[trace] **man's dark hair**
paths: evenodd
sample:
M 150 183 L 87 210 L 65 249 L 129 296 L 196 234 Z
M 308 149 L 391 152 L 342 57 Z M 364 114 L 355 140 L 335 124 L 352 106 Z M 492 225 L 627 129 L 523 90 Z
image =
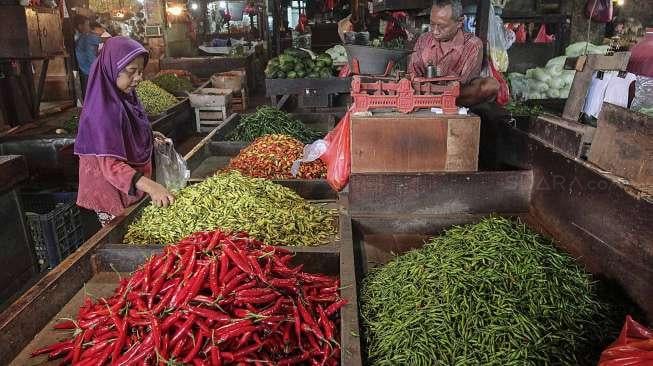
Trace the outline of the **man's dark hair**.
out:
M 81 25 L 89 21 L 89 20 L 86 16 L 80 15 L 76 15 L 74 18 L 74 26 L 76 29 Z
M 463 15 L 463 6 L 461 0 L 432 0 L 432 6 L 442 8 L 450 5 L 452 8 L 452 19 L 458 21 Z
M 104 28 L 101 24 L 95 21 L 91 22 L 90 23 L 90 28 L 93 29 L 100 28 Z

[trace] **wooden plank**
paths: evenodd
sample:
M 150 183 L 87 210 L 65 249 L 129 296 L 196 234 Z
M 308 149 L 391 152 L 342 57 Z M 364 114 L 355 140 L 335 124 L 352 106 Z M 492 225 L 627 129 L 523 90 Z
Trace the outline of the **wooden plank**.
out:
M 294 94 L 305 94 L 306 89 L 318 91 L 321 94 L 326 94 L 349 93 L 351 86 L 351 78 L 346 78 L 332 77 L 334 78 L 316 79 L 266 79 L 266 97 Z
M 530 195 L 534 177 L 530 171 L 498 171 L 494 172 L 408 174 L 351 174 L 349 186 L 349 209 L 353 216 L 363 213 L 390 214 L 436 214 L 440 215 L 457 214 L 478 214 L 498 212 L 507 212 L 516 213 L 528 211 Z
M 0 193 L 13 189 L 16 185 L 25 180 L 29 177 L 27 162 L 24 156 L 20 155 L 7 155 L 3 156 L 0 156 Z
M 480 136 L 480 119 L 450 119 L 448 125 L 448 130 L 446 144 L 447 144 L 446 165 L 444 170 L 449 171 L 476 171 L 478 168 L 478 163 Z
M 341 337 L 342 347 L 341 364 L 358 366 L 363 364 L 361 351 L 360 328 L 358 315 L 357 278 L 354 248 L 352 222 L 351 217 L 344 213 L 340 218 L 340 233 L 341 237 L 340 256 L 340 264 L 341 296 L 348 300 L 348 304 L 343 307 L 341 311 Z
M 609 103 L 604 103 L 602 111 L 599 117 L 597 131 L 589 153 L 589 161 L 604 169 L 627 179 L 634 185 L 640 187 L 644 190 L 653 193 L 653 118 Z
M 572 85 L 562 117 L 570 121 L 577 122 L 585 102 L 587 92 L 590 86 L 594 70 L 618 70 L 625 71 L 630 57 L 630 52 L 618 52 L 611 56 L 597 55 L 587 55 L 585 63 L 581 71 L 576 71 Z
M 432 236 L 440 234 L 443 230 L 454 225 L 469 224 L 477 223 L 490 214 L 446 214 L 442 215 L 422 214 L 391 214 L 357 213 L 353 218 L 354 227 L 358 230 L 367 234 L 374 235 L 405 234 L 414 234 L 426 236 Z
M 497 122 L 493 126 L 501 134 L 500 141 L 496 146 L 500 150 L 497 155 L 502 163 L 525 169 L 532 169 L 534 182 L 531 198 L 530 215 L 544 226 L 559 243 L 560 247 L 573 254 L 593 273 L 618 282 L 652 319 L 653 316 L 653 267 L 653 197 L 615 180 L 595 167 L 578 159 L 571 159 L 523 132 Z
M 416 118 L 411 115 L 401 115 L 397 114 L 390 118 L 386 117 L 351 117 L 351 174 L 360 173 L 389 172 L 416 172 L 443 171 L 446 167 L 448 120 L 442 117 L 422 118 Z
M 581 157 L 584 151 L 585 146 L 591 143 L 595 128 L 590 126 L 568 121 L 552 115 L 544 114 L 536 118 L 528 119 L 528 123 L 518 125 L 519 128 L 527 132 L 538 139 L 554 147 L 563 153 L 573 158 Z

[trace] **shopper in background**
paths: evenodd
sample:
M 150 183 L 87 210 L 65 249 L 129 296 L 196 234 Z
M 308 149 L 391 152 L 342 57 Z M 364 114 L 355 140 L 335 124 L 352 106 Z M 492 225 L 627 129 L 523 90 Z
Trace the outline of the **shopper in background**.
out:
M 78 19 L 76 28 L 78 32 L 78 36 L 75 43 L 75 54 L 80 73 L 80 78 L 82 93 L 82 97 L 85 97 L 87 84 L 91 66 L 97 57 L 99 47 L 102 42 L 102 38 L 100 37 L 104 32 L 104 28 L 99 24 L 95 22 L 91 23 L 88 18 L 83 17 Z
M 95 211 L 104 226 L 115 216 L 121 215 L 126 208 L 138 202 L 147 194 L 155 205 L 164 207 L 173 203 L 174 198 L 168 190 L 151 179 L 152 171 L 152 152 L 155 141 L 165 137 L 159 133 L 153 133 L 147 116 L 136 94 L 135 89 L 142 79 L 143 70 L 147 62 L 149 54 L 138 42 L 126 37 L 114 37 L 108 39 L 98 58 L 91 68 L 86 100 L 81 113 L 79 128 L 74 148 L 75 154 L 79 156 L 79 183 L 77 205 Z

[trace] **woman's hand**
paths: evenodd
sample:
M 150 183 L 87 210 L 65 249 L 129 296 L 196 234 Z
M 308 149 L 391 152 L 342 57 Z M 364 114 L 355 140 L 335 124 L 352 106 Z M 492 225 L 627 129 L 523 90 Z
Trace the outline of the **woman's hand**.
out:
M 158 131 L 153 131 L 153 135 L 155 139 L 166 139 L 166 136 L 162 133 Z
M 147 193 L 151 198 L 155 206 L 160 207 L 167 207 L 175 202 L 174 196 L 164 187 L 160 184 L 150 179 L 145 177 L 141 177 L 136 184 L 136 188 L 142 191 Z

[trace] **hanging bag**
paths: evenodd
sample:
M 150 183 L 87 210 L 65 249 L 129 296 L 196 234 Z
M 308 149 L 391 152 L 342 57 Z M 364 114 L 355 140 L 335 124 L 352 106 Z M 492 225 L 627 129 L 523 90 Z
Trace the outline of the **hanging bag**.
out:
M 594 21 L 602 23 L 607 23 L 613 20 L 613 5 L 612 0 L 588 0 L 586 4 L 585 11 L 586 16 Z

